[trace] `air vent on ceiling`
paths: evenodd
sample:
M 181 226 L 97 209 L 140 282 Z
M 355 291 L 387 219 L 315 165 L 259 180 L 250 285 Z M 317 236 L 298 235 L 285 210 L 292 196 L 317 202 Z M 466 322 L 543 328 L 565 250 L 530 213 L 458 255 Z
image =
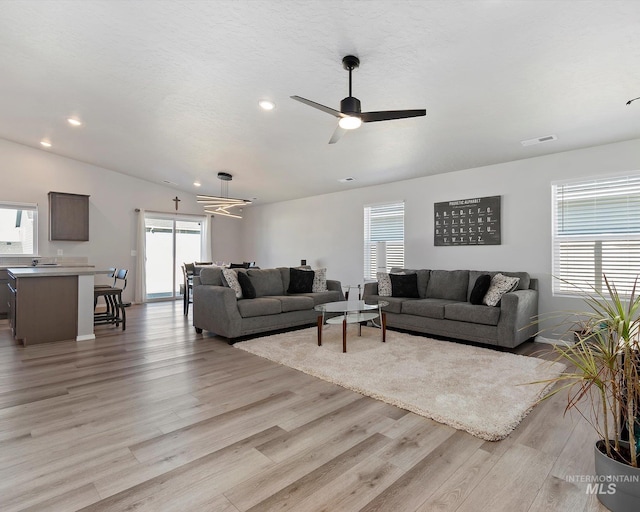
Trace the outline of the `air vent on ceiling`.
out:
M 345 178 L 337 180 L 342 183 L 345 183 L 355 181 L 355 178 L 351 177 L 347 177 Z
M 547 135 L 549 136 L 544 136 L 532 139 L 525 140 L 521 141 L 522 146 L 530 146 L 532 145 L 544 143 L 557 140 L 557 136 L 555 135 Z

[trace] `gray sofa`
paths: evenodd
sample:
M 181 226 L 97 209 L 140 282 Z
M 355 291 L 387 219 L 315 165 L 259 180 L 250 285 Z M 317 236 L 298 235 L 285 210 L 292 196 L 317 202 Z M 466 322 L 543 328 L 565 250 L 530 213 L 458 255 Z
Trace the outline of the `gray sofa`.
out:
M 382 297 L 378 295 L 378 283 L 365 283 L 363 297 L 366 302 L 374 303 L 378 300 L 388 301 L 389 305 L 383 309 L 386 311 L 387 326 L 423 333 L 483 343 L 496 346 L 513 348 L 536 335 L 537 329 L 535 323 L 538 312 L 538 281 L 524 272 L 499 272 L 504 275 L 520 278 L 517 289 L 504 295 L 497 307 L 470 304 L 469 299 L 477 278 L 484 273 L 492 276 L 498 272 L 488 271 L 458 270 L 454 271 L 440 270 L 432 270 L 392 269 L 392 272 L 417 273 L 417 281 L 419 298 L 393 297 Z
M 290 269 L 286 267 L 271 269 L 233 269 L 239 272 L 246 272 L 256 292 L 256 298 L 244 299 L 237 299 L 234 290 L 223 284 L 222 269 L 215 267 L 202 269 L 199 276 L 194 276 L 193 287 L 193 324 L 198 334 L 205 330 L 226 337 L 231 341 L 242 336 L 305 325 L 316 324 L 318 315 L 313 306 L 329 302 L 344 300 L 341 283 L 335 280 L 327 280 L 327 291 L 311 293 L 288 294 Z

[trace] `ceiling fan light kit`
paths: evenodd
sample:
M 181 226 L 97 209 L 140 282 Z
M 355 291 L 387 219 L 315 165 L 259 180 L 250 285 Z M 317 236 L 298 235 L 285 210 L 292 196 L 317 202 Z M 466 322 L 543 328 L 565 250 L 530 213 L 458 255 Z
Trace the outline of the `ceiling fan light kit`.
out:
M 230 208 L 241 207 L 251 204 L 252 200 L 231 198 L 228 197 L 228 184 L 233 178 L 232 174 L 225 172 L 219 172 L 217 176 L 221 181 L 221 196 L 197 195 L 197 202 L 203 204 L 205 213 L 225 216 L 233 218 L 243 218 L 239 213 L 230 212 Z
M 340 111 L 295 95 L 290 98 L 312 107 L 330 114 L 338 118 L 338 124 L 328 144 L 336 143 L 346 130 L 351 130 L 359 128 L 362 123 L 392 120 L 423 116 L 426 116 L 426 109 L 367 112 L 361 112 L 361 104 L 360 100 L 352 96 L 352 71 L 359 67 L 360 61 L 357 56 L 347 55 L 342 60 L 343 67 L 349 72 L 349 96 L 340 101 Z
M 346 130 L 350 130 L 359 128 L 361 126 L 362 122 L 360 118 L 356 116 L 347 116 L 340 118 L 338 123 L 340 127 Z

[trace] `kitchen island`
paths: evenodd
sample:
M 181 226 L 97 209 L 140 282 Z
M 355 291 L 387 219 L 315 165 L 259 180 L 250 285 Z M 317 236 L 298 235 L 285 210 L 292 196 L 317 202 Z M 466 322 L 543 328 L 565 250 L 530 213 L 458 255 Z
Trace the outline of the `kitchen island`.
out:
M 97 272 L 95 268 L 89 266 L 75 267 L 42 265 L 44 266 L 22 268 L 18 267 L 7 268 L 9 296 L 9 319 L 14 337 L 22 341 L 25 346 L 33 344 L 67 340 L 81 341 L 95 339 L 93 328 L 93 301 L 94 277 Z

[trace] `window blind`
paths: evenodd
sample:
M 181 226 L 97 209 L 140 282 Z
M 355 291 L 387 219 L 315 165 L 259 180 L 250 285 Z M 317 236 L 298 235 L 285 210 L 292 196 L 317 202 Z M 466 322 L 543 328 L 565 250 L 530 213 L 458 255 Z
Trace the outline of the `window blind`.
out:
M 602 275 L 615 284 L 619 292 L 624 295 L 630 295 L 636 278 L 640 272 L 640 174 L 580 181 L 553 185 L 554 224 L 553 237 L 553 270 L 554 274 L 553 287 L 554 294 L 576 294 L 580 291 L 589 292 L 595 290 L 605 293 L 607 289 Z
M 379 242 L 385 242 L 386 267 L 387 272 L 393 267 L 404 267 L 404 202 L 364 206 L 364 279 L 375 279 L 378 268 L 379 259 L 384 255 L 378 254 Z

